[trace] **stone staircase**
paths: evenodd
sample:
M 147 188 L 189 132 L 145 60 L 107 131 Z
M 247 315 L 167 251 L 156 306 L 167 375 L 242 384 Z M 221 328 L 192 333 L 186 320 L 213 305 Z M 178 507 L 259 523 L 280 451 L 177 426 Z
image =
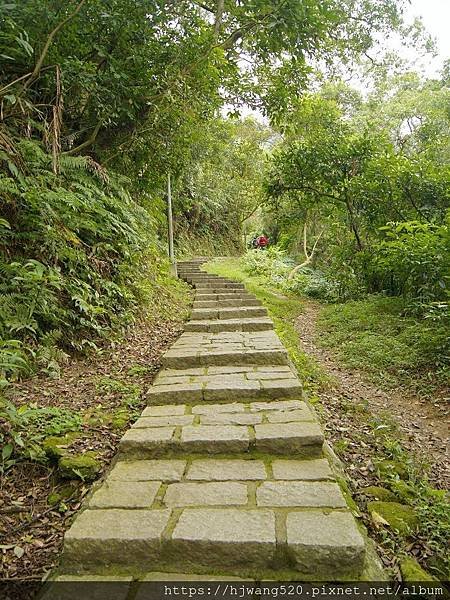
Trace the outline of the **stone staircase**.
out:
M 182 577 L 238 578 L 309 581 L 361 579 L 365 566 L 366 545 L 323 453 L 324 437 L 314 413 L 302 398 L 302 388 L 264 307 L 240 284 L 201 271 L 201 259 L 178 264 L 179 275 L 196 289 L 191 321 L 186 324 L 185 331 L 163 358 L 163 368 L 148 391 L 148 407 L 121 439 L 118 457 L 107 478 L 88 501 L 87 506 L 66 533 L 61 571 L 67 574 L 130 575 L 136 579 Z

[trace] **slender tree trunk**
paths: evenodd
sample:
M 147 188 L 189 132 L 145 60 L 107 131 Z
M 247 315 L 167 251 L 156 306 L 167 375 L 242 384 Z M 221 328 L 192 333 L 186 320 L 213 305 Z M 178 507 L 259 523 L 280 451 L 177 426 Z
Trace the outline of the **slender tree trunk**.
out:
M 354 234 L 358 250 L 359 251 L 363 251 L 363 245 L 358 230 L 354 216 L 353 210 L 351 206 L 350 202 L 346 197 L 345 202 L 347 209 L 348 217 L 349 215 L 350 226 Z
M 312 259 L 313 259 L 316 248 L 325 230 L 322 230 L 316 239 L 312 248 L 311 253 L 308 253 L 307 246 L 307 223 L 306 219 L 303 228 L 303 248 L 305 257 L 305 261 L 299 265 L 293 268 L 289 274 L 288 279 L 292 279 L 299 270 L 304 267 L 311 263 Z

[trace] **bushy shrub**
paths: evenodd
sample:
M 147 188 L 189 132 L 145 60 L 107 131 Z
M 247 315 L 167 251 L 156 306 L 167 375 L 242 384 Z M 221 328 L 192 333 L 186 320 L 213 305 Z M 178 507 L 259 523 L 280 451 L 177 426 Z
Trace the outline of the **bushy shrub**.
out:
M 276 247 L 271 247 L 267 251 L 253 250 L 248 251 L 243 257 L 242 262 L 244 270 L 253 275 L 257 275 L 265 277 L 271 282 L 280 287 L 283 291 L 288 292 L 305 295 L 312 298 L 333 302 L 339 299 L 339 284 L 335 281 L 330 279 L 322 272 L 309 267 L 305 267 L 298 271 L 292 279 L 289 279 L 289 275 L 294 265 L 292 259 L 288 258 L 285 252 Z
M 304 267 L 298 271 L 292 279 L 286 279 L 283 283 L 283 289 L 296 293 L 305 295 L 312 298 L 331 302 L 339 300 L 339 287 L 338 283 L 329 279 L 320 271 L 308 267 Z
M 386 238 L 376 245 L 373 261 L 374 269 L 383 279 L 388 292 L 401 295 L 410 302 L 410 309 L 419 314 L 429 314 L 435 318 L 444 317 L 449 296 L 450 270 L 450 211 L 448 211 L 445 224 L 440 225 L 411 221 L 399 223 L 392 223 L 383 228 Z
M 145 299 L 163 307 L 171 293 L 164 285 L 168 278 L 163 249 L 158 245 L 155 218 L 129 195 L 126 189 L 127 181 L 108 172 L 89 157 L 61 156 L 60 174 L 52 172 L 51 157 L 35 142 L 23 139 L 17 146 L 21 159 L 27 166 L 23 173 L 8 174 L 0 157 L 0 199 L 2 206 L 0 249 L 0 379 L 4 381 L 26 374 L 37 367 L 51 374 L 58 372 L 58 365 L 66 356 L 65 351 L 82 350 L 115 329 L 124 327 L 132 321 L 136 308 Z
M 274 246 L 264 250 L 249 250 L 243 257 L 242 262 L 244 270 L 253 275 L 260 275 L 268 277 L 274 282 L 281 281 L 287 276 L 291 268 L 291 261 L 286 257 L 286 253 L 278 248 Z

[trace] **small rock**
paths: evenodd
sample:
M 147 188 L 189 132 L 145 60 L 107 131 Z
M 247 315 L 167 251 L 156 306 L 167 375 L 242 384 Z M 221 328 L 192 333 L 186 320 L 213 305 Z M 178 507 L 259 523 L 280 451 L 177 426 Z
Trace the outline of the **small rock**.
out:
M 431 575 L 421 567 L 419 563 L 413 558 L 406 558 L 400 562 L 400 569 L 403 581 L 406 582 L 411 582 L 430 581 L 437 582 L 438 580 Z
M 89 481 L 94 480 L 96 476 L 99 472 L 101 467 L 100 463 L 91 455 L 87 454 L 82 455 L 68 456 L 60 457 L 59 466 L 61 474 L 63 477 L 71 479 L 81 479 Z
M 410 534 L 415 528 L 418 522 L 418 518 L 416 513 L 412 507 L 396 502 L 373 501 L 368 503 L 367 508 L 372 518 L 376 522 L 381 522 L 386 524 L 400 533 L 404 535 Z

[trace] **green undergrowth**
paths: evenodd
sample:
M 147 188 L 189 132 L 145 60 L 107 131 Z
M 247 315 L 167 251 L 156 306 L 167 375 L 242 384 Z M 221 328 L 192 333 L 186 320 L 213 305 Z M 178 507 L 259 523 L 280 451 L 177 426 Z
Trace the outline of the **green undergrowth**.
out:
M 386 388 L 401 386 L 407 387 L 424 394 L 430 395 L 447 384 L 450 372 L 448 366 L 448 355 L 450 351 L 448 327 L 423 319 L 419 320 L 404 315 L 404 301 L 399 298 L 373 296 L 363 300 L 325 306 L 322 310 L 318 320 L 320 332 L 318 343 L 334 350 L 344 365 L 364 372 L 372 381 Z
M 239 254 L 241 250 L 237 241 L 230 238 L 226 233 L 222 234 L 200 233 L 202 232 L 190 232 L 186 230 L 176 231 L 175 240 L 176 245 L 175 249 L 177 260 L 182 261 L 201 256 L 208 257 L 212 257 L 220 255 L 229 255 L 231 256 Z
M 218 259 L 209 263 L 206 267 L 207 272 L 244 282 L 248 291 L 253 294 L 263 303 L 274 322 L 275 329 L 287 350 L 291 359 L 297 370 L 301 381 L 310 398 L 314 400 L 315 394 L 322 388 L 327 386 L 330 382 L 330 378 L 314 359 L 313 359 L 300 349 L 300 338 L 295 325 L 295 320 L 302 312 L 304 308 L 304 301 L 297 296 L 290 294 L 282 294 L 279 289 L 272 284 L 263 276 L 251 276 L 243 270 L 239 258 Z
M 133 194 L 131 183 L 127 178 L 106 169 L 87 156 L 61 156 L 56 174 L 51 157 L 39 144 L 29 140 L 21 140 L 16 147 L 18 155 L 27 168 L 25 172 L 9 172 L 0 159 L 0 196 L 2 207 L 0 222 L 0 388 L 8 383 L 41 372 L 58 378 L 60 366 L 71 354 L 94 350 L 131 325 L 142 310 L 154 318 L 169 318 L 178 314 L 187 288 L 182 282 L 171 276 L 164 246 L 159 237 L 160 208 L 147 194 Z
M 363 411 L 351 402 L 342 400 L 340 409 L 346 412 L 354 425 L 346 430 L 345 436 L 348 444 L 339 450 L 335 443 L 334 448 L 345 463 L 354 466 L 354 457 L 352 448 L 356 446 L 365 448 L 365 462 L 369 459 L 375 469 L 372 477 L 376 477 L 376 485 L 356 489 L 353 482 L 352 487 L 358 506 L 366 518 L 372 534 L 383 548 L 397 559 L 401 569 L 403 562 L 407 557 L 417 559 L 434 577 L 446 581 L 450 572 L 450 556 L 448 552 L 447 540 L 450 527 L 450 505 L 446 490 L 436 489 L 429 480 L 430 466 L 423 460 L 406 449 L 402 442 L 402 435 L 397 424 L 388 414 L 376 416 L 369 411 L 368 407 Z

